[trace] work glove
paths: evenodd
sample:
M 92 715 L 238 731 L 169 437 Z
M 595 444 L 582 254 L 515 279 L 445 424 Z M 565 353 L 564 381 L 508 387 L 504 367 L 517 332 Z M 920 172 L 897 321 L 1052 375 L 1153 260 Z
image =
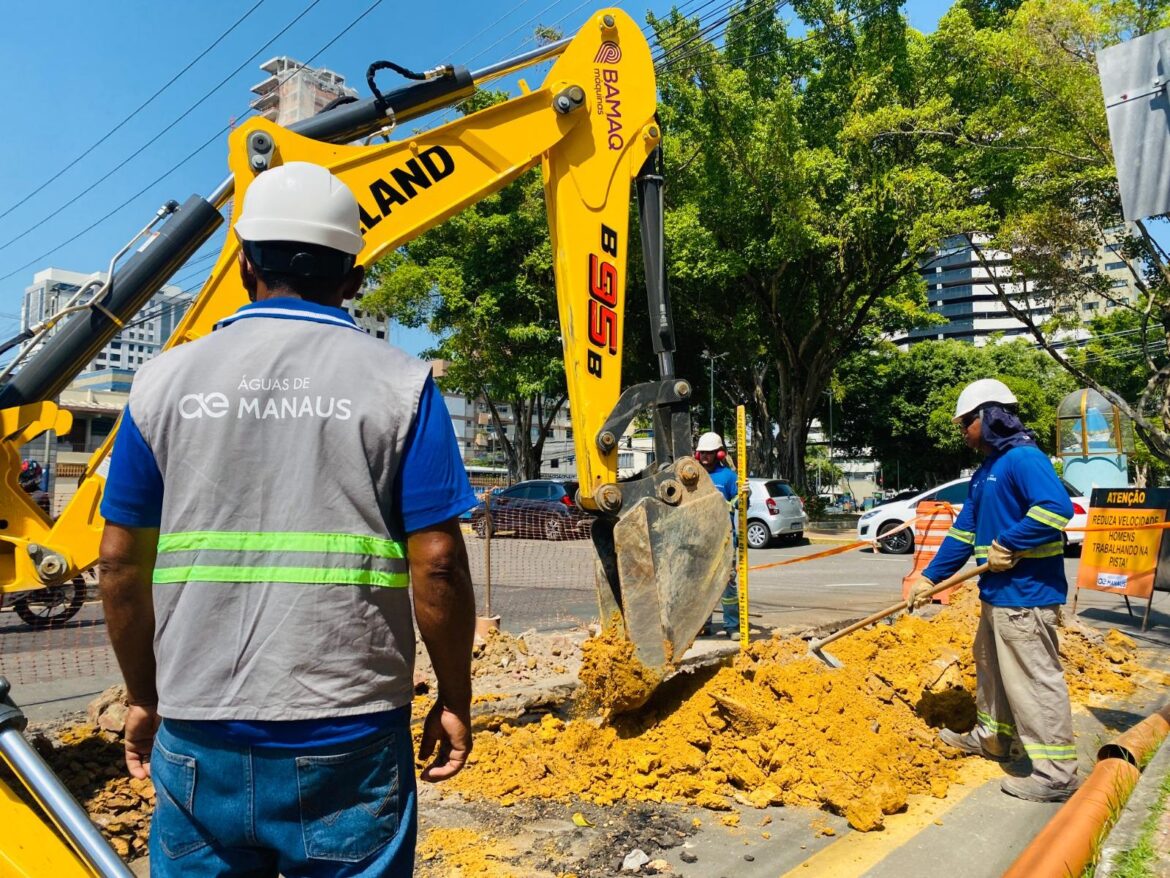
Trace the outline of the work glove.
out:
M 998 573 L 1006 571 L 1014 567 L 1018 560 L 1017 554 L 1006 548 L 996 541 L 993 541 L 988 552 L 987 562 L 990 571 Z
M 925 594 L 937 584 L 921 574 L 911 585 L 907 596 L 908 608 L 912 610 L 931 602 L 932 599 Z

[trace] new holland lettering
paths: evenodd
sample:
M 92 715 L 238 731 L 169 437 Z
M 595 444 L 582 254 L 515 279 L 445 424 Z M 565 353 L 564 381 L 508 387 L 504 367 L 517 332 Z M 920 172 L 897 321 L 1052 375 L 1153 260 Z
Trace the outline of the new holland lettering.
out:
M 372 210 L 361 204 L 359 209 L 363 232 L 371 229 L 392 212 L 394 206 L 406 204 L 421 191 L 451 175 L 455 169 L 455 163 L 449 151 L 442 146 L 436 145 L 420 152 L 417 156 L 406 161 L 402 167 L 391 169 L 389 173 L 375 180 L 368 187 L 376 208 Z
M 617 354 L 618 322 L 616 310 L 620 295 L 618 272 L 615 263 L 591 253 L 589 257 L 589 283 L 590 295 L 588 315 L 588 335 L 591 344 L 599 350 L 587 351 L 587 369 L 590 374 L 601 378 L 603 371 L 603 352 L 614 358 Z M 618 250 L 617 232 L 602 223 L 600 239 L 600 250 L 606 255 L 616 259 Z

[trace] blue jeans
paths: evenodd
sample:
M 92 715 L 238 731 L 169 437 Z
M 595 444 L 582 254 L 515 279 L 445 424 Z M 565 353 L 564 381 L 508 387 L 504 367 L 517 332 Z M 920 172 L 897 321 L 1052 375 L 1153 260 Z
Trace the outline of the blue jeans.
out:
M 151 763 L 157 797 L 149 842 L 151 878 L 230 876 L 259 878 L 362 878 L 412 876 L 417 832 L 416 792 L 409 722 L 359 742 L 299 750 L 237 746 L 203 732 L 182 721 L 164 720 L 156 736 Z
M 721 597 L 720 603 L 723 620 L 723 628 L 731 638 L 738 638 L 740 626 L 739 597 L 736 578 L 734 573 L 726 585 Z

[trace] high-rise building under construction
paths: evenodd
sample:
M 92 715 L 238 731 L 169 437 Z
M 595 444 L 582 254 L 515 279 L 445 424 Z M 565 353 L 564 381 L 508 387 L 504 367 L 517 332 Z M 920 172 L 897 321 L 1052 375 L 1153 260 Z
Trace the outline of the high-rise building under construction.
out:
M 346 86 L 343 76 L 327 69 L 310 67 L 286 56 L 277 56 L 259 66 L 271 75 L 250 89 L 257 96 L 250 105 L 257 113 L 281 126 L 287 126 L 314 115 L 338 97 L 356 97 L 356 91 Z

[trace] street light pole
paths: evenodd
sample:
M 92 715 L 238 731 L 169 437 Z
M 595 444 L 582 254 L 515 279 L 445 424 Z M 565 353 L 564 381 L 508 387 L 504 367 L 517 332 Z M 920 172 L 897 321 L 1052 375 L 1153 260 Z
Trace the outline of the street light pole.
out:
M 705 349 L 701 354 L 702 357 L 708 359 L 709 363 L 710 382 L 709 397 L 709 409 L 710 431 L 714 433 L 714 362 L 727 356 L 728 351 L 718 355 L 714 355 Z
M 833 391 L 826 391 L 828 394 L 828 465 L 833 466 Z

